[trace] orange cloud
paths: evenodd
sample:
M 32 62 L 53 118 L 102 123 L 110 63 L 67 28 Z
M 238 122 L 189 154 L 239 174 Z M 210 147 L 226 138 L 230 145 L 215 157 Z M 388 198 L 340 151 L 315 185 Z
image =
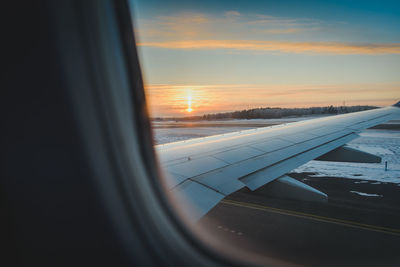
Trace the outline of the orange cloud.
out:
M 290 53 L 306 53 L 329 54 L 338 54 L 342 55 L 357 54 L 366 54 L 370 55 L 385 54 L 400 54 L 400 43 L 354 43 L 332 42 L 299 42 L 277 41 L 240 40 L 190 40 L 188 41 L 174 41 L 146 42 L 138 43 L 139 46 L 156 47 L 170 49 L 204 49 L 208 50 L 213 49 L 229 49 L 249 51 L 277 52 Z

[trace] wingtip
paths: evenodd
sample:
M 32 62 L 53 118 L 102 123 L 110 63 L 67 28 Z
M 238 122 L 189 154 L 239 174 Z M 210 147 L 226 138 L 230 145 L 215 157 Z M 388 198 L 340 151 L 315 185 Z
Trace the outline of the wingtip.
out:
M 395 104 L 392 106 L 399 107 L 400 109 L 400 101 Z

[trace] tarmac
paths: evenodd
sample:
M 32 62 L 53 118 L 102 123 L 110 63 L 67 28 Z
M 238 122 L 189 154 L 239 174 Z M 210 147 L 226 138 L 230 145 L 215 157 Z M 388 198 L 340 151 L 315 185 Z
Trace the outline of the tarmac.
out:
M 400 266 L 400 185 L 392 183 L 376 183 L 372 181 L 330 177 L 311 177 L 311 173 L 291 174 L 291 176 L 327 194 L 329 198 L 328 203 L 319 203 L 269 197 L 258 191 L 251 192 L 247 189 L 243 189 L 227 197 L 198 222 L 226 245 L 238 250 L 253 253 L 292 264 L 308 266 Z

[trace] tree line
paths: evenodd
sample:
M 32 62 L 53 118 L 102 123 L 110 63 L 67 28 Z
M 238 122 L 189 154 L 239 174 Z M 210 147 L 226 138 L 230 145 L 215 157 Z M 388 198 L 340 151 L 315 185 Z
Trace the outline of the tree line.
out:
M 199 116 L 178 117 L 174 118 L 162 118 L 158 117 L 152 119 L 157 121 L 170 120 L 183 121 L 206 120 L 213 120 L 236 119 L 269 119 L 290 117 L 294 117 L 314 115 L 327 115 L 342 114 L 373 109 L 377 108 L 379 107 L 366 105 L 360 106 L 336 106 L 338 107 L 332 106 L 319 107 L 299 108 L 287 108 L 271 107 L 248 109 L 237 111 L 220 113 L 206 114 Z

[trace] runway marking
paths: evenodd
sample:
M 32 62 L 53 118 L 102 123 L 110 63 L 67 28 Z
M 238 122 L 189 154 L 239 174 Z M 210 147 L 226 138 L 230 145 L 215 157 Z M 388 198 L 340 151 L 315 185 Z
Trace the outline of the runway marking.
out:
M 377 232 L 383 233 L 391 235 L 400 236 L 400 229 L 396 229 L 385 227 L 366 224 L 350 221 L 322 216 L 300 212 L 282 209 L 270 207 L 267 206 L 230 200 L 221 200 L 221 203 L 235 206 L 242 207 L 274 213 L 291 216 L 312 220 L 340 225 L 359 229 Z
M 227 228 L 228 227 L 224 227 L 220 225 L 216 227 L 219 228 L 217 229 L 223 230 L 227 232 L 229 232 L 233 234 L 242 235 L 244 234 L 241 232 L 236 232 L 235 230 Z

